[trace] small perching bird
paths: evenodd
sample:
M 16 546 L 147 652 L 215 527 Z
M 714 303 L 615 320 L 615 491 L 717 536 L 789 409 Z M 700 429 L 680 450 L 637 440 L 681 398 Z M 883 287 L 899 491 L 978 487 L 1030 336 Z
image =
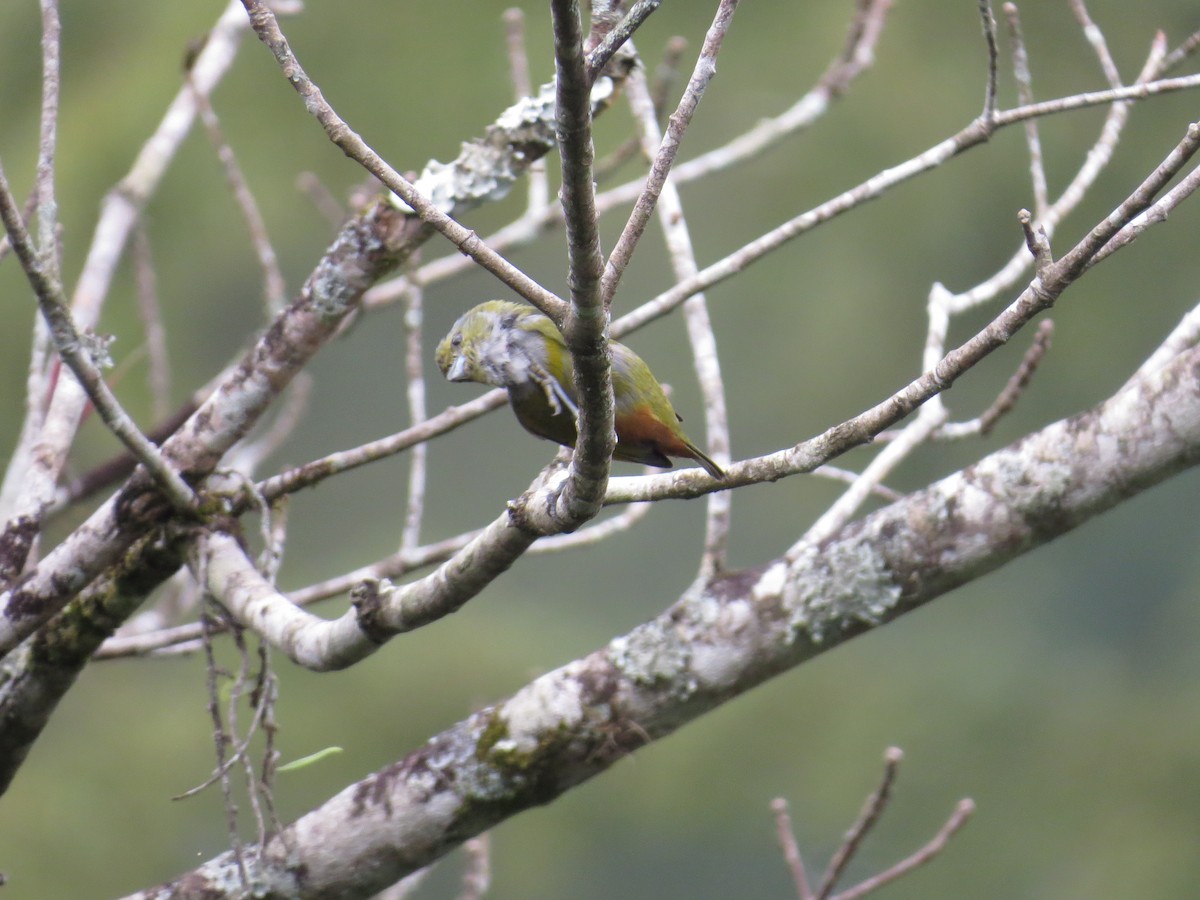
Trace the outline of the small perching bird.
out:
M 573 448 L 576 442 L 578 408 L 573 376 L 573 362 L 561 332 L 549 318 L 528 304 L 491 299 L 464 313 L 436 349 L 436 363 L 450 382 L 472 381 L 506 388 L 516 417 L 524 428 L 535 435 Z M 694 459 L 714 478 L 724 478 L 723 470 L 690 440 L 679 425 L 681 421 L 649 367 L 632 350 L 613 340 L 611 372 L 615 404 L 614 422 L 617 440 L 614 459 L 670 469 L 673 457 Z

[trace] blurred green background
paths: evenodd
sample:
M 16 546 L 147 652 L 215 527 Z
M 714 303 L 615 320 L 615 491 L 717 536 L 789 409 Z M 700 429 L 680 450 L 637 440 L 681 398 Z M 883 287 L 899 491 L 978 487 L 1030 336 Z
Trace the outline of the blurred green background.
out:
M 907 752 L 893 806 L 854 864 L 847 885 L 920 847 L 964 795 L 979 804 L 975 818 L 936 862 L 879 894 L 888 898 L 1185 897 L 1200 891 L 1200 563 L 1196 554 L 1200 481 L 1190 472 L 930 607 L 801 667 L 643 751 L 554 804 L 506 823 L 492 832 L 494 898 L 791 897 L 767 804 L 786 796 L 814 878 L 877 779 L 885 746 Z M 709 294 L 726 376 L 736 455 L 750 456 L 793 444 L 877 402 L 918 373 L 930 283 L 963 289 L 992 274 L 1019 245 L 1016 210 L 1031 203 L 1022 135 L 1012 128 L 951 164 L 805 236 Z M 455 617 L 396 640 L 353 671 L 316 676 L 282 661 L 281 746 L 286 761 L 337 744 L 346 752 L 278 780 L 280 812 L 290 819 L 483 705 L 659 613 L 692 579 L 704 514 L 700 503 L 668 503 L 636 530 L 578 554 L 525 560 Z M 110 896 L 161 881 L 221 851 L 227 842 L 219 795 L 168 799 L 206 778 L 213 764 L 201 660 L 106 662 L 83 673 L 0 805 L 0 863 L 7 899 Z M 898 2 L 870 70 L 818 126 L 738 170 L 682 191 L 702 266 L 772 226 L 955 133 L 979 111 L 986 67 L 975 2 Z M 499 2 L 310 2 L 306 13 L 283 24 L 302 62 L 343 116 L 399 170 L 419 170 L 428 158 L 449 159 L 511 100 Z M 59 193 L 68 285 L 78 274 L 99 206 L 177 91 L 183 46 L 215 21 L 222 2 L 102 4 L 65 0 Z M 923 449 L 894 478 L 896 488 L 915 489 L 1048 422 L 1107 398 L 1197 299 L 1195 201 L 1069 291 L 1055 312 L 1055 345 L 1031 389 L 990 440 Z M 194 132 L 147 211 L 178 401 L 216 372 L 261 324 L 261 279 L 209 143 Z M 311 171 L 340 199 L 363 177 L 320 133 L 263 48 L 250 37 L 213 100 L 263 212 L 291 290 L 300 284 L 332 234 L 294 180 Z M 795 102 L 841 47 L 851 2 L 746 4 L 738 15 L 682 156 L 716 145 Z M 405 425 L 401 314 L 393 308 L 375 315 L 319 355 L 310 415 L 272 465 L 292 464 L 392 432 Z M 406 459 L 397 457 L 295 497 L 282 584 L 294 588 L 379 558 L 396 546 L 403 511 Z M 487 522 L 552 453 L 500 413 L 433 444 L 429 540 Z M 40 69 L 37 4 L 0 3 L 0 156 L 20 195 L 32 185 Z M 1059 252 L 1123 198 L 1181 137 L 1197 106 L 1195 92 L 1139 105 L 1108 173 L 1053 243 Z M 782 552 L 838 493 L 829 481 L 800 477 L 736 493 L 731 564 L 753 566 Z M 1064 0 L 1024 9 L 1036 89 L 1043 99 L 1104 84 Z M 1137 73 L 1156 27 L 1177 43 L 1200 23 L 1190 0 L 1147 0 L 1133 17 L 1124 1 L 1090 3 L 1127 81 Z M 0 269 L 3 445 L 12 447 L 20 420 L 33 302 L 11 258 Z M 700 439 L 702 417 L 678 317 L 656 323 L 629 341 L 676 390 L 676 403 Z M 1043 121 L 1041 132 L 1052 190 L 1065 186 L 1097 132 L 1103 109 Z M 960 419 L 976 415 L 998 391 L 1028 345 L 1022 337 L 967 376 L 946 399 Z M 428 290 L 426 328 L 432 342 L 467 305 L 500 292 L 488 276 L 473 273 Z M 699 47 L 713 3 L 666 4 L 637 38 L 649 60 L 677 33 Z M 130 266 L 124 266 L 103 315 L 119 363 L 142 344 Z M 623 312 L 670 283 L 659 238 L 652 228 L 617 300 Z M 514 256 L 536 279 L 565 290 L 562 239 L 554 234 Z M 535 80 L 551 73 L 546 4 L 525 4 Z M 117 390 L 143 424 L 151 420 L 144 361 L 131 366 Z M 89 421 L 71 462 L 76 472 L 115 451 L 115 440 Z M 454 897 L 463 863 L 446 859 L 417 896 Z M 466 220 L 484 235 L 520 210 L 520 193 Z M 628 135 L 628 114 L 617 108 L 597 125 L 601 156 Z M 431 410 L 474 396 L 474 389 L 432 381 Z M 984 312 L 953 328 L 960 340 L 986 320 Z M 621 213 L 604 220 L 607 247 L 624 220 Z M 1015 104 L 1011 76 L 1003 76 L 1001 105 Z

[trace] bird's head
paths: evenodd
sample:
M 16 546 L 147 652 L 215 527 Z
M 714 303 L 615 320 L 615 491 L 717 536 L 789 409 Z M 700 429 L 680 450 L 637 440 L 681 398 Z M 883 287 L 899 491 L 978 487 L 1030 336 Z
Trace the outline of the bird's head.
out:
M 503 300 L 492 300 L 480 304 L 464 313 L 437 347 L 435 358 L 437 365 L 447 379 L 452 382 L 472 381 L 504 387 L 511 387 L 529 381 L 531 365 L 545 367 L 548 363 L 548 342 L 560 345 L 562 339 L 551 321 L 531 306 Z M 555 360 L 562 354 L 554 353 Z

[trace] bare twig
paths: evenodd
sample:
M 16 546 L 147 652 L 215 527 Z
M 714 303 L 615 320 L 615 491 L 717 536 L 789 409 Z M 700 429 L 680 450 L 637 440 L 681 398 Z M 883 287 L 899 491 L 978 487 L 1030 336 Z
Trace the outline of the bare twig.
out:
M 921 415 L 912 423 L 901 431 L 871 462 L 847 491 L 830 506 L 793 547 L 793 552 L 804 542 L 818 542 L 831 535 L 846 524 L 875 490 L 913 450 L 931 438 L 946 420 L 945 408 L 929 406 L 930 413 Z
M 650 511 L 652 504 L 631 504 L 619 514 L 603 520 L 590 523 L 586 526 L 571 533 L 546 536 L 528 550 L 530 555 L 561 551 L 598 543 L 616 534 L 630 529 L 644 518 Z
M 892 7 L 892 0 L 858 0 L 842 53 L 833 61 L 819 80 L 819 84 L 827 88 L 834 97 L 845 92 L 854 79 L 874 62 L 874 49 L 882 32 L 887 12 Z
M 56 349 L 84 389 L 109 428 L 149 471 L 167 498 L 177 510 L 188 511 L 194 507 L 194 495 L 180 474 L 169 465 L 155 447 L 140 431 L 107 386 L 89 348 L 77 330 L 53 269 L 47 269 L 26 230 L 3 170 L 0 165 L 0 216 L 49 327 Z
M 796 890 L 797 900 L 813 900 L 814 896 L 808 882 L 806 870 L 796 841 L 786 799 L 777 798 L 771 802 L 771 808 L 775 817 L 777 837 Z
M 956 427 L 971 430 L 985 436 L 991 432 L 1000 418 L 1012 410 L 1027 386 L 1050 348 L 1054 329 L 1053 320 L 1046 319 L 1039 325 L 1032 342 L 1018 367 L 994 401 L 976 420 Z M 942 432 L 949 432 L 957 426 L 945 426 Z
M 561 299 L 534 281 L 485 244 L 477 235 L 454 220 L 430 199 L 419 193 L 414 184 L 399 174 L 371 149 L 348 125 L 325 99 L 319 88 L 307 75 L 292 51 L 268 5 L 260 0 L 242 0 L 250 19 L 251 25 L 262 41 L 272 52 L 290 84 L 304 100 L 306 108 L 322 126 L 331 141 L 378 179 L 421 217 L 424 222 L 442 234 L 462 252 L 472 257 L 478 264 L 557 322 L 562 322 L 565 305 Z
M 1150 226 L 1163 222 L 1176 207 L 1200 188 L 1200 169 L 1194 169 L 1159 200 L 1155 202 L 1139 215 L 1122 227 L 1094 257 L 1089 263 L 1089 267 L 1101 261 L 1112 253 L 1126 246 L 1138 237 Z
M 55 159 L 57 144 L 57 126 L 60 86 L 60 47 L 61 27 L 56 0 L 41 0 L 42 18 L 42 57 L 43 63 L 41 120 L 38 158 L 36 172 L 36 185 L 38 224 L 38 242 L 43 265 L 52 278 L 60 278 L 60 269 L 57 242 L 57 202 L 55 190 Z
M 412 280 L 405 312 L 405 364 L 410 421 L 413 428 L 419 427 L 427 420 L 426 391 L 424 375 L 422 326 L 423 312 L 423 291 L 418 281 Z M 418 546 L 424 510 L 427 475 L 428 443 L 423 441 L 413 445 L 409 464 L 408 491 L 405 514 L 400 543 L 400 550 L 412 550 Z
M 897 774 L 899 765 L 903 758 L 903 753 L 898 747 L 889 747 L 884 756 L 884 768 L 880 784 L 868 798 L 858 818 L 848 831 L 831 860 L 815 892 L 815 900 L 824 900 L 829 897 L 835 884 L 856 852 L 863 839 L 883 813 L 890 799 L 891 790 Z
M 516 98 L 526 97 L 532 93 L 532 84 L 525 44 L 524 11 L 517 7 L 511 7 L 504 12 L 503 16 L 510 71 Z
M 533 88 L 525 42 L 525 19 L 523 10 L 516 6 L 506 10 L 503 16 L 510 71 L 516 100 L 532 95 Z M 540 160 L 530 166 L 528 178 L 528 210 L 532 213 L 540 212 L 549 205 L 549 183 L 544 162 Z
M 823 465 L 809 473 L 813 476 L 825 478 L 849 484 L 853 484 L 859 479 L 860 473 L 830 465 Z M 903 494 L 882 484 L 875 484 L 872 488 L 872 493 L 886 502 L 893 502 L 900 499 Z M 879 437 L 884 437 L 885 433 Z
M 859 8 L 851 24 L 846 46 L 810 91 L 788 109 L 776 117 L 764 119 L 744 134 L 721 146 L 675 166 L 671 178 L 677 185 L 697 180 L 750 159 L 787 137 L 809 127 L 828 110 L 832 101 L 844 94 L 849 85 L 871 65 L 891 0 L 866 0 Z M 531 241 L 547 227 L 562 220 L 561 207 L 551 205 L 536 216 L 526 216 L 488 237 L 488 245 L 500 250 Z M 637 179 L 597 195 L 597 210 L 602 213 L 635 201 L 643 191 L 644 179 Z M 464 270 L 471 263 L 456 254 L 429 262 L 421 268 L 421 277 L 427 285 Z M 373 287 L 364 301 L 368 309 L 397 300 L 404 290 L 403 278 Z
M 1106 79 L 1113 88 L 1119 87 L 1122 83 L 1114 60 L 1109 50 L 1104 34 L 1091 17 L 1083 0 L 1069 0 L 1072 11 L 1080 25 L 1087 41 L 1093 47 Z
M 1003 10 L 1007 19 L 1012 47 L 1011 51 L 1014 74 L 1019 99 L 1022 104 L 1032 103 L 1034 99 L 1027 49 L 1022 30 L 1018 8 L 1015 3 L 1004 3 Z M 1047 182 L 1037 120 L 1031 120 L 1025 123 L 1025 135 L 1029 154 L 1035 213 L 1039 219 L 1045 215 L 1049 203 Z
M 144 329 L 148 360 L 148 370 L 147 381 L 152 401 L 152 409 L 155 420 L 165 419 L 170 411 L 170 367 L 166 343 L 166 333 L 162 320 L 149 237 L 143 224 L 136 230 L 134 244 L 134 268 L 139 312 Z
M 668 40 L 651 86 L 651 93 L 654 108 L 658 111 L 660 128 L 664 120 L 666 99 L 677 75 L 681 58 L 687 47 L 686 39 L 678 35 Z M 593 170 L 597 184 L 602 183 L 627 162 L 641 154 L 641 141 L 635 133 L 608 155 L 595 163 Z
M 161 183 L 162 177 L 190 128 L 194 117 L 193 92 L 184 86 L 171 103 L 153 135 L 147 140 L 128 173 L 106 197 L 73 295 L 72 312 L 78 327 L 85 330 L 94 327 L 124 248 L 145 203 Z M 71 443 L 88 398 L 75 379 L 60 379 L 52 384 L 47 367 L 31 369 L 26 421 L 6 471 L 2 493 L 6 514 L 36 516 L 51 501 Z M 213 27 L 192 71 L 197 88 L 210 92 L 230 67 L 240 39 L 247 29 L 246 15 L 238 0 L 231 0 Z M 40 348 L 50 343 L 36 334 L 31 368 L 46 357 Z
M 971 339 L 948 353 L 916 380 L 883 402 L 819 436 L 787 450 L 737 464 L 719 484 L 695 479 L 685 473 L 672 473 L 635 479 L 611 479 L 606 503 L 641 502 L 670 497 L 695 497 L 714 489 L 728 489 L 761 479 L 775 479 L 815 467 L 852 447 L 864 443 L 947 388 L 966 371 L 1003 344 L 1036 315 L 1054 305 L 1060 295 L 1087 270 L 1095 257 L 1115 235 L 1152 204 L 1154 198 L 1200 148 L 1200 125 L 1192 123 L 1185 136 L 1156 169 L 1112 213 L 1086 233 L 1072 249 L 1052 263 L 1045 234 L 1032 227 L 1032 215 L 1023 210 L 1020 217 L 1034 253 L 1044 258 L 1042 269 L 1020 296 Z
M 716 72 L 716 59 L 737 7 L 737 0 L 722 0 L 706 37 L 693 72 L 676 112 L 670 117 L 667 135 L 660 135 L 650 93 L 641 72 L 632 73 L 627 83 L 630 102 L 645 151 L 653 160 L 647 186 L 609 261 L 605 276 L 607 290 L 613 291 L 656 201 L 661 201 L 663 214 L 660 219 L 675 276 L 680 281 L 696 276 L 698 269 L 681 198 L 668 177 L 670 165 L 706 87 Z M 703 294 L 697 293 L 685 303 L 685 317 L 696 369 L 705 401 L 706 428 L 710 451 L 719 464 L 726 464 L 730 457 L 727 409 L 715 338 Z M 708 502 L 704 551 L 698 576 L 702 581 L 711 578 L 724 567 L 730 527 L 731 497 L 716 493 Z
M 794 883 L 798 900 L 855 900 L 889 883 L 930 860 L 944 849 L 950 837 L 962 826 L 975 807 L 970 799 L 961 801 L 950 818 L 928 844 L 908 858 L 847 890 L 834 894 L 832 889 L 858 850 L 863 839 L 880 818 L 887 806 L 903 754 L 899 748 L 889 747 L 884 756 L 884 770 L 879 786 L 868 798 L 858 818 L 847 832 L 832 858 L 815 892 L 809 886 L 807 876 L 794 835 L 786 801 L 781 798 L 773 801 L 771 805 L 776 821 L 777 836 Z
M 1164 61 L 1164 69 L 1169 71 L 1193 55 L 1200 46 L 1200 29 L 1189 35 L 1181 44 L 1169 53 Z
M 624 17 L 624 18 L 613 26 L 605 36 L 603 41 L 588 54 L 586 75 L 588 82 L 594 82 L 601 71 L 631 36 L 661 5 L 662 0 L 638 0 Z
M 955 811 L 931 841 L 913 855 L 881 873 L 835 896 L 834 900 L 856 900 L 901 877 L 911 871 L 929 862 L 945 848 L 949 841 L 966 823 L 975 810 L 975 803 L 970 799 L 962 799 L 957 805 Z
M 1034 262 L 1034 269 L 1037 276 L 1041 277 L 1049 271 L 1054 262 L 1048 236 L 1044 227 L 1035 227 L 1032 213 L 1028 209 L 1023 209 L 1018 212 L 1018 220 L 1025 237 L 1026 246 Z
M 257 485 L 257 490 L 268 499 L 315 485 L 333 475 L 359 467 L 410 448 L 472 420 L 482 414 L 505 404 L 507 400 L 505 392 L 497 388 L 469 402 L 448 408 L 417 425 L 405 429 L 393 435 L 353 448 L 325 456 L 266 479 Z
M 665 135 L 658 135 L 657 116 L 642 72 L 635 73 L 641 102 L 637 111 L 640 118 L 643 149 L 652 160 L 649 174 L 628 221 L 606 263 L 601 290 L 606 308 L 611 304 L 621 277 L 652 214 L 665 184 L 685 133 L 709 83 L 716 73 L 716 59 L 737 7 L 737 2 L 722 2 L 707 35 L 692 75 L 676 110 L 669 118 Z
M 1106 245 L 1154 203 L 1154 199 L 1187 164 L 1200 148 L 1200 123 L 1192 122 L 1183 138 L 1171 152 L 1134 192 L 1083 238 L 1073 249 L 1063 256 L 1059 263 L 1068 277 L 1076 277 L 1120 247 L 1127 246 L 1128 241 L 1102 254 Z M 1184 196 L 1188 196 L 1200 180 L 1196 180 Z
M 990 0 L 978 0 L 979 10 L 987 51 L 988 62 L 985 98 L 981 119 L 985 122 L 991 122 L 994 118 L 996 111 L 998 64 L 999 55 L 996 31 L 996 24 L 990 5 Z
M 1096 141 L 1089 150 L 1082 165 L 1056 201 L 1036 217 L 1038 225 L 1050 237 L 1061 221 L 1078 206 L 1110 160 L 1128 119 L 1129 101 L 1112 104 Z M 931 297 L 931 305 L 935 299 L 946 306 L 946 314 L 951 315 L 994 299 L 1013 286 L 1028 268 L 1031 261 L 1027 246 L 1023 243 L 1005 265 L 992 276 L 965 292 L 951 295 L 947 290 L 940 298 Z M 1143 82 L 1164 71 L 1165 38 L 1160 32 L 1156 37 L 1138 79 Z M 944 334 L 940 339 L 940 346 L 944 346 Z M 1029 125 L 1037 121 L 1030 118 Z
M 193 89 L 197 110 L 220 163 L 227 182 L 247 228 L 248 234 L 263 273 L 265 309 L 268 318 L 276 315 L 287 302 L 287 291 L 276 254 L 258 205 L 237 161 L 236 155 L 224 134 L 215 111 L 207 95 L 195 87 L 189 70 L 186 74 L 186 83 Z
M 467 862 L 462 881 L 462 889 L 459 895 L 459 900 L 481 900 L 488 891 L 491 880 L 490 853 L 490 842 L 487 832 L 467 841 L 464 845 Z
M 331 226 L 335 228 L 345 220 L 347 214 L 342 205 L 314 173 L 310 172 L 301 172 L 296 179 L 296 187 L 309 198 L 313 205 L 320 214 Z
M 226 728 L 221 711 L 219 689 L 219 679 L 222 671 L 217 664 L 210 631 L 206 623 L 212 622 L 209 613 L 205 612 L 201 619 L 201 624 L 205 629 L 205 647 L 207 703 L 209 714 L 212 723 L 215 754 L 217 759 L 218 778 L 222 786 L 228 838 L 235 858 L 241 885 L 247 887 L 248 879 L 242 845 L 237 826 L 237 807 L 232 792 L 232 785 L 228 775 L 227 753 L 231 738 Z
M 121 451 L 68 483 L 59 493 L 51 512 L 58 512 L 70 505 L 86 499 L 125 478 L 132 473 L 137 464 L 137 459 L 125 451 Z M 147 437 L 155 444 L 160 444 L 172 434 L 196 411 L 198 404 L 194 399 L 185 403 L 147 433 Z

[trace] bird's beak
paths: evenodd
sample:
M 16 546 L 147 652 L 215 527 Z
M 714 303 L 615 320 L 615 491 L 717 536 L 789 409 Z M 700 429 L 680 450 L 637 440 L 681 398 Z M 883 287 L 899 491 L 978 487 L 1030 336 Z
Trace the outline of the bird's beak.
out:
M 463 382 L 471 380 L 468 372 L 466 359 L 462 355 L 456 356 L 446 372 L 446 377 L 449 382 Z

